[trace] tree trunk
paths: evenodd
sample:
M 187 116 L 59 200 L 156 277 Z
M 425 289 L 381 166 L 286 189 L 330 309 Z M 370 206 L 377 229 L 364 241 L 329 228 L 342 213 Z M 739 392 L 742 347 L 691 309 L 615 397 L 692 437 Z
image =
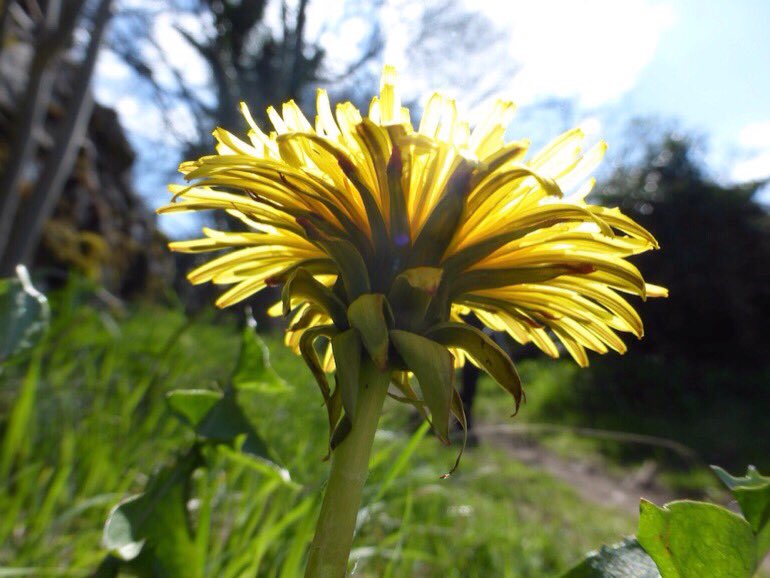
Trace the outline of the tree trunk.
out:
M 53 147 L 45 161 L 43 169 L 30 197 L 25 201 L 16 218 L 12 234 L 0 264 L 0 274 L 7 274 L 19 263 L 26 263 L 32 258 L 39 243 L 43 227 L 53 212 L 72 169 L 85 135 L 94 105 L 93 95 L 90 89 L 91 81 L 104 32 L 111 17 L 112 0 L 101 0 L 94 17 L 91 37 L 83 61 L 76 75 L 73 91 L 68 104 L 65 118 L 55 134 Z
M 44 123 L 56 74 L 51 64 L 71 37 L 83 0 L 69 0 L 62 17 L 61 0 L 49 0 L 46 7 L 45 20 L 40 24 L 39 36 L 40 40 L 36 48 L 30 68 L 27 86 L 17 110 L 9 148 L 13 152 L 10 156 L 0 179 L 0 256 L 4 256 L 20 201 L 19 186 L 24 168 L 32 161 L 36 148 L 36 137 Z

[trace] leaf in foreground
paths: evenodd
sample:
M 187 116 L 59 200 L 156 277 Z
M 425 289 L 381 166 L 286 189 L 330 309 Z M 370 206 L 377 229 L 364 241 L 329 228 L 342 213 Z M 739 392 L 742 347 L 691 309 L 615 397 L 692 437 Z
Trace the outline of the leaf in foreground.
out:
M 187 576 L 191 578 L 202 576 L 205 559 L 205 549 L 197 545 L 195 532 L 192 527 L 186 505 L 189 495 L 191 473 L 200 465 L 197 453 L 192 452 L 171 466 L 161 470 L 150 481 L 145 492 L 127 499 L 113 509 L 105 525 L 103 536 L 103 543 L 113 556 L 131 564 L 132 570 L 140 576 Z
M 597 551 L 589 553 L 584 560 L 567 572 L 561 578 L 660 578 L 660 574 L 655 563 L 634 538 L 628 538 L 619 543 L 609 546 L 604 546 Z
M 48 302 L 45 296 L 32 286 L 27 269 L 21 266 L 17 270 L 18 278 L 0 279 L 0 364 L 13 355 L 31 347 L 43 336 L 49 324 L 50 313 Z
M 757 559 L 760 563 L 770 550 L 770 477 L 762 476 L 754 466 L 749 466 L 745 477 L 734 477 L 721 468 L 712 465 L 712 468 L 723 483 L 728 487 L 738 503 L 744 516 L 751 526 L 757 540 Z
M 755 553 L 756 543 L 750 524 L 741 517 L 717 505 L 690 501 L 676 501 L 660 507 L 643 499 L 640 506 L 641 512 L 637 539 L 657 565 L 662 578 L 702 578 L 706 577 L 749 578 L 755 569 Z

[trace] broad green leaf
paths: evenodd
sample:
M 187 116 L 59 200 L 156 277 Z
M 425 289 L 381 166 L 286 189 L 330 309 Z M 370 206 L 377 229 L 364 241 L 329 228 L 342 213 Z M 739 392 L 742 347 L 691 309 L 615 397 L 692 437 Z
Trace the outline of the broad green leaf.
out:
M 269 362 L 269 352 L 265 344 L 256 332 L 256 322 L 246 324 L 242 333 L 240 353 L 235 369 L 231 377 L 231 384 L 238 389 L 256 389 L 285 390 L 287 386 L 281 377 L 276 374 Z
M 435 326 L 426 333 L 427 337 L 445 346 L 462 349 L 482 368 L 509 393 L 513 396 L 515 403 L 514 415 L 517 412 L 523 396 L 523 392 L 520 378 L 511 359 L 492 339 L 480 330 L 464 323 L 447 322 Z
M 167 396 L 167 402 L 171 410 L 183 421 L 193 428 L 198 437 L 206 441 L 235 445 L 237 441 L 241 442 L 240 448 L 245 452 L 264 459 L 271 459 L 266 445 L 246 416 L 237 399 L 237 392 L 232 388 L 224 393 L 202 390 L 178 390 L 170 392 Z
M 744 477 L 733 477 L 724 470 L 716 466 L 711 467 L 723 483 L 728 487 L 740 506 L 742 513 L 751 526 L 757 538 L 757 558 L 760 562 L 770 550 L 770 477 L 760 475 L 756 468 L 750 465 Z
M 242 408 L 238 403 L 234 389 L 225 393 L 221 400 L 206 414 L 196 427 L 196 433 L 204 439 L 220 443 L 233 444 L 242 436 L 244 436 L 241 447 L 244 452 L 267 459 L 271 459 L 267 446 L 249 421 Z
M 13 355 L 31 347 L 44 335 L 50 321 L 50 311 L 47 298 L 32 285 L 26 268 L 20 266 L 17 270 L 18 278 L 0 279 L 0 364 Z
M 175 390 L 168 393 L 166 397 L 169 407 L 175 414 L 192 427 L 196 428 L 204 418 L 222 398 L 223 393 L 209 390 Z
M 342 403 L 346 413 L 352 421 L 354 417 L 360 383 L 361 343 L 356 329 L 350 329 L 333 337 L 331 341 L 336 367 L 335 375 L 337 382 L 337 387 L 340 388 Z
M 445 443 L 449 444 L 449 436 L 448 432 L 452 393 L 454 389 L 454 377 L 453 356 L 445 347 L 427 338 L 401 330 L 392 330 L 390 336 L 396 350 L 416 377 L 419 383 L 426 403 L 431 413 L 433 426 L 439 438 Z
M 283 286 L 282 293 L 283 315 L 288 315 L 292 308 L 292 300 L 300 298 L 315 304 L 328 314 L 337 325 L 344 326 L 345 322 L 345 306 L 333 293 L 330 289 L 315 279 L 310 273 L 303 269 L 297 269 L 289 278 Z
M 245 466 L 261 474 L 277 479 L 283 483 L 293 486 L 298 487 L 291 479 L 289 471 L 279 466 L 273 462 L 252 454 L 246 453 L 237 449 L 224 445 L 217 445 L 215 451 L 220 455 L 233 463 Z
M 564 574 L 560 578 L 662 578 L 655 563 L 634 538 L 628 538 L 619 543 L 609 546 L 603 546 L 597 551 L 589 553 L 584 560 Z
M 389 340 L 388 335 L 387 304 L 384 295 L 367 293 L 357 298 L 348 308 L 348 320 L 351 326 L 359 332 L 363 344 L 376 366 L 383 371 L 387 365 Z
M 196 546 L 195 536 L 187 510 L 192 472 L 199 466 L 199 457 L 195 451 L 180 459 L 172 466 L 162 469 L 150 480 L 144 493 L 125 500 L 112 510 L 105 525 L 103 533 L 103 545 L 115 556 L 124 561 L 133 561 L 141 556 L 145 562 L 137 560 L 141 576 L 184 576 L 192 578 L 202 577 L 205 565 L 205 550 Z
M 756 543 L 751 527 L 743 518 L 717 505 L 690 501 L 678 501 L 659 507 L 643 499 L 640 506 L 641 511 L 637 539 L 657 565 L 662 578 L 686 578 L 721 577 L 749 578 L 754 573 L 756 562 Z

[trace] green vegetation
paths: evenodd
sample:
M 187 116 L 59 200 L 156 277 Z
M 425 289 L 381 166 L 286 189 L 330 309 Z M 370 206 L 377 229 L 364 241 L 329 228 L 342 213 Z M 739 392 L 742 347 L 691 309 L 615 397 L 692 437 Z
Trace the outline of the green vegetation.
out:
M 93 303 L 94 297 L 73 288 L 54 298 L 52 327 L 45 341 L 7 364 L 0 376 L 0 429 L 4 443 L 0 462 L 7 468 L 0 497 L 0 568 L 15 569 L 11 575 L 89 575 L 103 560 L 102 525 L 112 507 L 126 497 L 145 491 L 148 477 L 194 442 L 192 433 L 168 410 L 168 390 L 224 387 L 237 360 L 240 338 L 234 319 L 218 315 L 216 325 L 205 313 L 192 321 L 176 310 L 138 306 L 125 313 Z M 376 439 L 372 470 L 353 555 L 361 576 L 556 576 L 599 543 L 615 541 L 635 528 L 633 519 L 583 503 L 569 487 L 513 461 L 503 452 L 483 446 L 467 452 L 459 471 L 446 481 L 438 478 L 452 466 L 458 447 L 445 448 L 423 428 L 411 436 L 407 432 L 408 411 L 389 400 L 383 426 Z M 211 518 L 204 576 L 296 576 L 313 533 L 324 473 L 328 423 L 315 382 L 304 364 L 274 338 L 268 338 L 273 366 L 286 383 L 254 384 L 240 397 L 249 417 L 279 463 L 291 473 L 293 483 L 287 483 L 224 451 L 212 457 L 213 466 L 195 472 L 188 508 L 198 528 Z M 23 435 L 7 436 L 10 422 L 23 425 Z
M 517 424 L 527 424 L 537 439 L 551 449 L 567 455 L 601 453 L 610 468 L 634 466 L 653 459 L 661 469 L 662 479 L 677 493 L 694 496 L 713 493 L 722 488 L 707 466 L 713 463 L 738 471 L 753 463 L 762 471 L 770 470 L 764 412 L 770 403 L 767 388 L 767 369 L 728 369 L 722 366 L 672 361 L 665 364 L 651 357 L 630 353 L 625 357 L 594 359 L 589 369 L 582 370 L 569 361 L 529 359 L 517 363 L 527 394 L 527 401 L 517 418 Z M 506 401 L 491 381 L 482 377 L 480 398 L 476 411 L 478 420 L 489 423 L 497 420 L 500 404 Z M 755 385 L 751 401 L 737 389 L 747 383 Z M 681 385 L 697 379 L 700 392 L 696 394 Z

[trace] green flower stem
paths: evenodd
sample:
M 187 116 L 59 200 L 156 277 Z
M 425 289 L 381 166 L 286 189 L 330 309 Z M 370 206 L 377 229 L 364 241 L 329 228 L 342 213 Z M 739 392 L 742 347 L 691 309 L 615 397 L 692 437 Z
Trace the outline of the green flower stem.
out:
M 381 372 L 366 358 L 361 367 L 361 384 L 351 431 L 334 451 L 331 460 L 331 470 L 313 542 L 311 546 L 305 578 L 345 578 L 362 492 L 368 473 L 369 460 L 375 434 L 389 383 L 389 371 Z

